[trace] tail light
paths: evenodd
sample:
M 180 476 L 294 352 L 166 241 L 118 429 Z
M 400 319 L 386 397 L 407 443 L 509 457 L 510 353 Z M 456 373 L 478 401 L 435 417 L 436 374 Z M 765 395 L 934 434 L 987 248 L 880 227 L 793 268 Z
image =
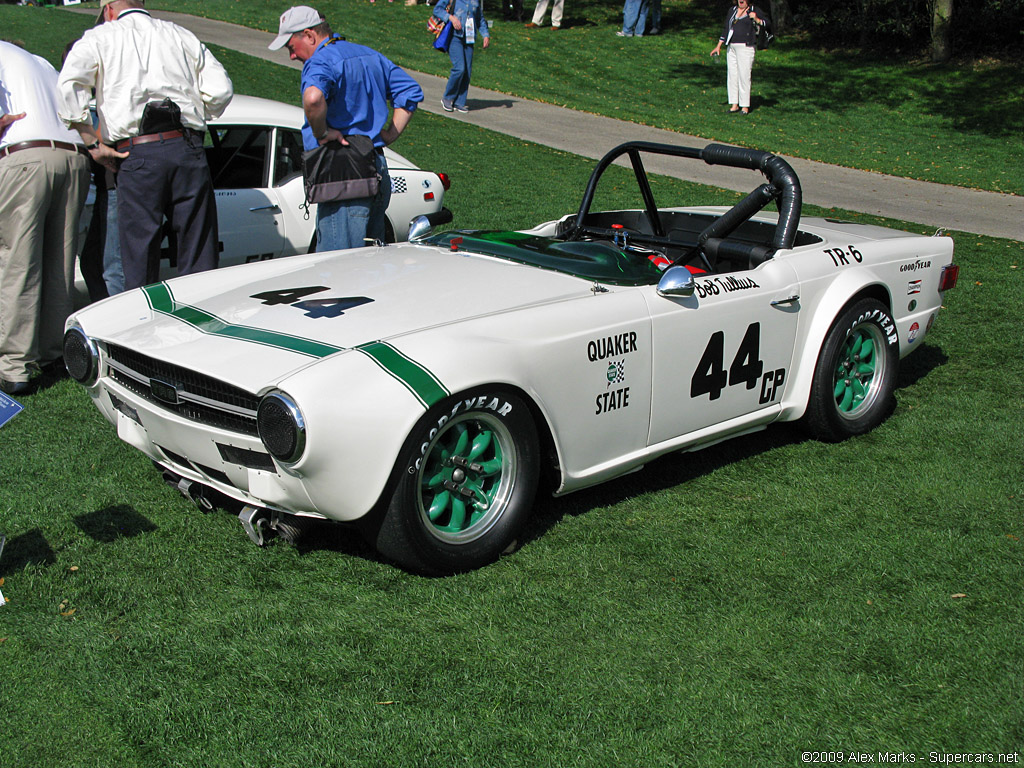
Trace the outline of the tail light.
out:
M 957 282 L 959 271 L 959 266 L 952 263 L 943 267 L 940 273 L 938 291 L 943 292 L 955 287 Z
M 446 191 L 450 189 L 451 183 L 451 178 L 445 173 L 441 172 L 436 174 L 437 175 L 443 187 Z

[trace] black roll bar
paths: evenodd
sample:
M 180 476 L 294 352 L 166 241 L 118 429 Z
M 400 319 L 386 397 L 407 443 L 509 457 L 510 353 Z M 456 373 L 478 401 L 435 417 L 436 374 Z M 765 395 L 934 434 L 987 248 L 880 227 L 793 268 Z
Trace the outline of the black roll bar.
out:
M 607 167 L 624 155 L 628 155 L 642 195 L 646 213 L 656 236 L 663 237 L 664 231 L 640 155 L 646 153 L 701 159 L 707 164 L 759 170 L 767 179 L 768 183 L 760 186 L 716 220 L 698 236 L 698 245 L 702 246 L 710 239 L 721 240 L 775 199 L 779 209 L 779 219 L 767 255 L 764 246 L 748 246 L 758 252 L 749 254 L 760 262 L 772 255 L 775 250 L 792 248 L 797 233 L 802 207 L 802 193 L 798 177 L 790 165 L 781 158 L 768 152 L 718 144 L 709 144 L 702 149 L 649 142 L 626 142 L 610 150 L 598 163 L 589 180 L 573 227 L 567 235 L 567 239 L 576 239 L 581 236 L 599 181 Z

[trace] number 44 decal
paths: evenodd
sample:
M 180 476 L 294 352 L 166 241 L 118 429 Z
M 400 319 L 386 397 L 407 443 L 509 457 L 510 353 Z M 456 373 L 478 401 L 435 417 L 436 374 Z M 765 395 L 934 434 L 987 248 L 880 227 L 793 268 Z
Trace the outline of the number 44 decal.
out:
M 321 298 L 304 301 L 299 300 L 309 295 L 329 290 L 326 286 L 313 286 L 309 287 L 282 289 L 254 294 L 250 298 L 259 299 L 263 304 L 272 306 L 284 304 L 290 305 L 305 312 L 307 317 L 314 318 L 320 318 L 337 317 L 343 315 L 346 310 L 372 302 L 373 299 L 366 297 L 341 297 Z
M 725 333 L 721 331 L 714 332 L 691 379 L 690 395 L 692 399 L 707 394 L 712 401 L 719 398 L 726 386 L 745 385 L 746 390 L 754 390 L 760 379 L 761 385 L 759 403 L 763 405 L 774 400 L 779 388 L 785 380 L 785 368 L 764 372 L 764 364 L 759 355 L 760 337 L 760 323 L 752 323 L 748 327 L 727 373 L 724 367 L 725 353 Z

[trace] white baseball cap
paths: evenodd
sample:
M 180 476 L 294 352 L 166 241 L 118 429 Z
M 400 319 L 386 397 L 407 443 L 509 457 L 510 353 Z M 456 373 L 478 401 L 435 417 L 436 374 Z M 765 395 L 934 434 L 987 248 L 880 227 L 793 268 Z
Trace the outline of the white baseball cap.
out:
M 307 6 L 295 6 L 284 12 L 280 17 L 279 34 L 268 47 L 271 50 L 280 50 L 295 33 L 320 25 L 324 21 L 324 17 L 314 8 Z

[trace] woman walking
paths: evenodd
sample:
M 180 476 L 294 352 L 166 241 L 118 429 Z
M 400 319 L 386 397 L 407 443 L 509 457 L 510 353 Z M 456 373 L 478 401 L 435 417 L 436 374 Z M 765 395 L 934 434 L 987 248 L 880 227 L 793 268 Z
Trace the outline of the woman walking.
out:
M 751 0 L 734 0 L 735 5 L 727 16 L 722 34 L 716 46 L 711 52 L 712 57 L 719 55 L 723 44 L 727 46 L 727 88 L 730 105 L 729 113 L 749 114 L 750 104 L 751 73 L 755 56 L 755 25 L 766 26 L 768 17 L 759 9 L 751 5 Z
M 489 32 L 487 23 L 482 14 L 481 0 L 454 0 L 446 6 L 443 0 L 438 0 L 432 15 L 443 21 L 452 21 L 453 31 L 450 46 L 448 51 L 452 65 L 450 76 L 442 100 L 442 108 L 448 112 L 457 111 L 461 113 L 468 112 L 467 97 L 471 75 L 474 46 L 477 39 L 482 38 L 484 49 L 489 45 Z

